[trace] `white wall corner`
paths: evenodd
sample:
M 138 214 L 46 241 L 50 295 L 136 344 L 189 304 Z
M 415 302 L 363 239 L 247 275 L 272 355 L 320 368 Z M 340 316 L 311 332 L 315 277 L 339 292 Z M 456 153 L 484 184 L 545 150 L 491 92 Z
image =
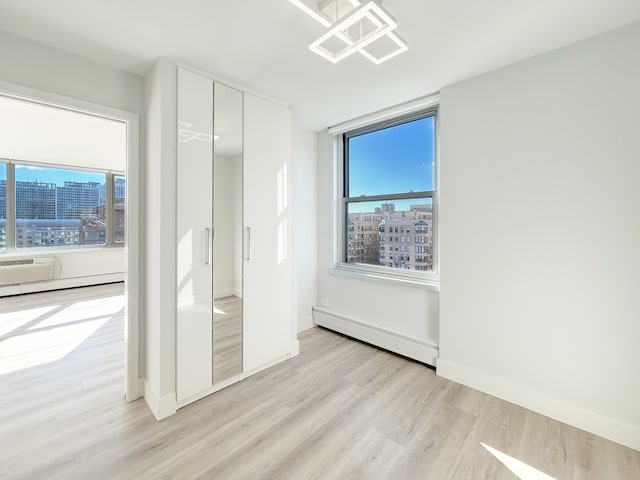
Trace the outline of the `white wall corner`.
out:
M 313 316 L 310 316 L 302 318 L 298 318 L 298 333 L 308 330 L 314 327 L 315 325 L 313 320 Z
M 156 390 L 150 383 L 145 380 L 143 380 L 144 399 L 157 420 L 159 421 L 176 413 L 177 405 L 175 394 L 171 393 L 160 397 Z
M 127 398 L 127 401 L 133 401 L 139 398 L 144 397 L 145 388 L 145 384 L 146 380 L 142 378 L 139 378 L 137 382 L 137 390 L 132 392 L 132 398 Z
M 300 352 L 300 348 L 299 341 L 295 340 L 297 341 L 292 341 L 290 344 L 290 353 L 289 358 L 292 358 L 298 356 Z
M 228 288 L 220 289 L 216 290 L 214 300 L 223 298 L 235 295 L 236 294 L 236 290 L 233 286 Z
M 438 355 L 438 346 L 377 327 L 357 321 L 316 306 L 313 310 L 313 321 L 318 325 L 377 346 L 429 365 L 435 366 Z
M 437 363 L 437 375 L 523 407 L 554 419 L 640 451 L 640 427 L 626 423 L 608 416 L 532 389 L 528 387 L 497 376 L 440 358 Z

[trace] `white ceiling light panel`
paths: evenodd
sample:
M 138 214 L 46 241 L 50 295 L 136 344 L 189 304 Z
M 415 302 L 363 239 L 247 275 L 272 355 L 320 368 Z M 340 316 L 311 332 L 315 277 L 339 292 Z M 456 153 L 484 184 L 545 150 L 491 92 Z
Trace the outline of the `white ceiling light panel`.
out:
M 336 63 L 355 52 L 360 53 L 375 64 L 379 64 L 402 53 L 408 49 L 407 44 L 394 31 L 397 25 L 395 19 L 380 4 L 379 0 L 370 0 L 364 4 L 357 0 L 288 0 L 309 15 L 329 30 L 309 46 L 311 50 L 331 62 Z M 332 24 L 332 18 L 337 19 Z

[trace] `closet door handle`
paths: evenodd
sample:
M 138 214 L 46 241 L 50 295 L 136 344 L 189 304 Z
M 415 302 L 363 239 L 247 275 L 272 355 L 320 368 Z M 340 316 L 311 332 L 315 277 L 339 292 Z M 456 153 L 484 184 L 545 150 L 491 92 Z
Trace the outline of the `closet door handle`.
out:
M 247 252 L 246 261 L 250 261 L 251 259 L 251 229 L 250 227 L 246 227 L 247 237 Z
M 205 263 L 206 265 L 210 265 L 212 260 L 211 256 L 212 252 L 211 245 L 211 229 L 207 227 L 206 229 L 205 227 Z

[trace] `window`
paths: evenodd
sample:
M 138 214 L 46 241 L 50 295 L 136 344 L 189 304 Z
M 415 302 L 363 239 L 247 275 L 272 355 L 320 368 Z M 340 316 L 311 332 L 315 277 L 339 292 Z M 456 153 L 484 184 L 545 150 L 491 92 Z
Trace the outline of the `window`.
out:
M 12 250 L 47 247 L 92 246 L 120 243 L 124 242 L 125 176 L 110 173 L 8 162 L 0 162 L 0 248 Z
M 7 247 L 6 239 L 7 235 L 6 220 L 7 219 L 6 212 L 6 189 L 7 171 L 6 164 L 0 162 L 0 250 L 8 248 Z
M 113 224 L 115 229 L 114 238 L 114 243 L 124 243 L 125 237 L 125 222 L 126 200 L 126 181 L 124 176 L 118 175 L 114 175 L 113 178 Z
M 384 263 L 379 255 L 380 245 L 385 241 L 381 232 L 408 234 L 414 231 L 420 234 L 413 242 L 428 245 L 432 250 L 435 213 L 437 202 L 436 167 L 436 107 L 420 112 L 368 126 L 342 134 L 343 157 L 343 225 L 349 226 L 353 223 L 369 227 L 374 233 L 366 244 L 372 248 L 361 246 L 345 235 L 342 262 L 352 264 L 373 265 L 427 272 L 434 272 L 433 256 L 431 251 L 426 264 L 418 266 L 398 263 L 397 255 L 393 263 Z M 402 243 L 413 243 L 410 236 L 401 235 L 389 240 Z M 398 251 L 397 244 L 393 250 Z

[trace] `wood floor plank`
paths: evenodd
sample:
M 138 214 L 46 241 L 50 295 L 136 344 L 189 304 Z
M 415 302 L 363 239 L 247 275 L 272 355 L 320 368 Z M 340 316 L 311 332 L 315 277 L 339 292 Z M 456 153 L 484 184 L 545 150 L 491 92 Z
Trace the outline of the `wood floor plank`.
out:
M 577 438 L 575 429 L 567 429 L 565 424 L 533 412 L 527 412 L 523 437 L 514 457 L 541 471 L 546 474 L 559 479 L 572 478 L 577 454 L 575 447 Z
M 289 452 L 283 455 L 268 469 L 266 478 L 296 478 L 296 475 L 301 475 L 305 478 L 324 478 L 338 473 L 334 464 L 339 461 L 360 437 L 361 432 L 373 427 L 388 413 L 390 406 L 389 398 L 400 394 L 412 381 L 410 372 L 403 371 L 390 383 L 392 369 L 385 368 L 393 363 L 394 357 L 384 358 L 391 354 L 381 351 L 361 367 L 360 374 L 348 375 L 347 385 L 355 393 L 339 408 L 334 410 L 326 422 L 317 424 L 303 432 L 303 440 L 291 448 Z M 366 376 L 371 382 L 370 374 L 372 370 L 379 372 L 377 378 L 370 383 L 376 387 L 372 389 L 358 387 L 358 383 Z M 372 361 L 380 368 L 376 369 L 371 368 Z M 390 442 L 385 437 L 384 442 Z
M 389 479 L 392 467 L 404 455 L 404 448 L 400 445 L 374 429 L 362 429 L 353 440 L 345 446 L 340 455 L 331 463 L 330 467 L 322 471 L 322 478 L 329 479 L 349 479 L 380 480 Z
M 420 429 L 406 449 L 405 454 L 392 468 L 390 478 L 402 480 L 412 480 L 417 478 L 434 479 L 447 479 L 451 470 L 451 466 L 458 460 L 467 437 L 477 418 L 473 415 L 447 403 L 440 401 L 434 406 L 436 411 L 429 422 Z
M 488 396 L 473 428 L 469 433 L 464 449 L 465 454 L 460 458 L 459 464 L 454 464 L 451 475 L 460 478 L 472 478 L 477 475 L 481 478 L 511 479 L 511 473 L 494 457 L 488 453 L 484 447 L 478 448 L 482 442 L 508 455 L 513 456 L 517 453 L 520 441 L 522 440 L 528 411 L 523 408 Z
M 403 392 L 390 401 L 389 413 L 376 427 L 379 431 L 394 441 L 406 447 L 410 444 L 420 430 L 431 420 L 431 416 L 437 411 L 437 406 L 448 390 L 448 382 L 434 375 L 423 375 L 422 370 L 424 366 L 417 364 L 410 364 L 413 371 L 414 382 Z
M 0 376 L 0 477 L 4 479 L 189 479 L 193 478 L 238 479 L 431 479 L 515 479 L 514 475 L 480 445 L 480 441 L 559 479 L 603 479 L 622 480 L 640 478 L 640 453 L 436 376 L 433 369 L 318 327 L 300 334 L 301 354 L 179 410 L 177 414 L 158 423 L 142 400 L 127 403 L 124 399 L 123 285 L 111 285 L 61 292 L 13 297 L 0 301 L 0 352 L 13 358 Z M 50 337 L 64 355 L 45 359 L 49 352 L 41 345 L 29 346 L 36 357 L 10 349 L 11 342 Z M 87 331 L 74 344 L 72 339 L 88 325 Z
M 242 299 L 235 296 L 214 299 L 213 331 L 213 384 L 218 383 L 242 372 Z

